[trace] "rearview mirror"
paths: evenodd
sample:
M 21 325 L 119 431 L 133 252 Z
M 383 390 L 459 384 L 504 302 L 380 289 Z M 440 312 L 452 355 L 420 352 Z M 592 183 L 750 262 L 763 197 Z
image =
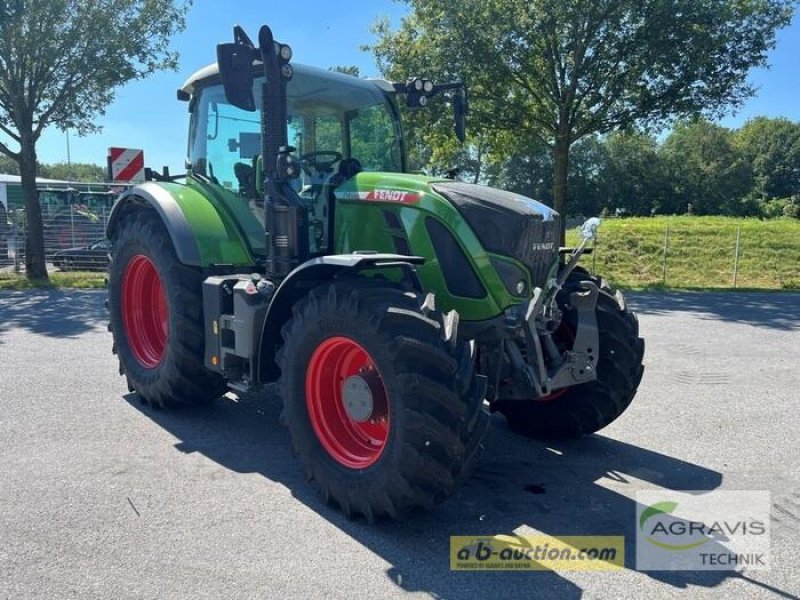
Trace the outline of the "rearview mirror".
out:
M 253 69 L 254 49 L 241 44 L 235 43 L 217 44 L 217 61 L 226 97 L 229 103 L 237 107 L 250 112 L 255 111 L 255 103 L 253 95 Z

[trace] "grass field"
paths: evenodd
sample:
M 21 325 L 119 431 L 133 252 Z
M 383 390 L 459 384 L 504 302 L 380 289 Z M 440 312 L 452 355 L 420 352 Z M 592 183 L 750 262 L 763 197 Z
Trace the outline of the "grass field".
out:
M 737 233 L 740 232 L 738 268 L 735 287 L 755 289 L 800 289 L 800 221 L 787 219 L 765 220 L 718 217 L 657 217 L 651 218 L 605 219 L 600 228 L 599 237 L 594 254 L 583 258 L 583 265 L 624 288 L 733 288 Z M 569 245 L 577 244 L 577 231 L 569 231 L 567 241 Z M 668 230 L 668 243 L 665 272 L 665 237 Z
M 800 221 L 787 219 L 765 220 L 716 217 L 657 217 L 650 218 L 606 219 L 601 226 L 594 254 L 584 257 L 583 264 L 590 270 L 602 275 L 619 287 L 641 289 L 677 288 L 682 289 L 733 289 L 737 230 L 740 234 L 738 267 L 736 287 L 742 289 L 800 289 Z M 105 273 L 55 272 L 50 274 L 50 286 L 57 287 L 103 288 L 105 284 Z M 0 272 L 0 289 L 22 289 L 41 286 L 27 281 L 24 275 Z M 567 237 L 567 245 L 576 245 L 578 238 L 577 231 L 570 230 Z M 665 235 L 669 231 L 665 271 Z
M 49 284 L 38 281 L 29 281 L 23 274 L 19 274 L 8 272 L 0 272 L 0 290 L 16 290 L 34 288 L 49 288 L 56 287 L 79 288 L 101 288 L 105 287 L 105 280 L 106 274 L 103 272 L 54 272 L 49 274 L 50 280 Z

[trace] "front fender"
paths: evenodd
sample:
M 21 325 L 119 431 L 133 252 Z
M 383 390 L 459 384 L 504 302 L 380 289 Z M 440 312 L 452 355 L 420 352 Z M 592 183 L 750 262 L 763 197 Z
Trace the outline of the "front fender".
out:
M 217 265 L 243 266 L 256 264 L 247 243 L 236 226 L 219 206 L 217 201 L 206 196 L 197 189 L 173 182 L 147 182 L 130 189 L 123 193 L 112 209 L 107 228 L 107 238 L 112 239 L 116 229 L 130 209 L 143 208 L 153 209 L 161 218 L 170 236 L 179 261 L 187 265 L 202 267 Z
M 412 266 L 424 264 L 424 258 L 420 257 L 390 254 L 345 254 L 319 257 L 301 264 L 286 277 L 276 291 L 271 301 L 263 327 L 260 344 L 259 361 L 260 382 L 267 382 L 275 380 L 279 374 L 275 359 L 275 351 L 280 342 L 280 329 L 291 318 L 293 306 L 305 296 L 313 288 L 323 283 L 334 280 L 345 271 L 356 272 L 366 269 L 394 269 L 399 266 L 407 269 L 414 274 L 413 279 L 416 286 L 421 287 Z

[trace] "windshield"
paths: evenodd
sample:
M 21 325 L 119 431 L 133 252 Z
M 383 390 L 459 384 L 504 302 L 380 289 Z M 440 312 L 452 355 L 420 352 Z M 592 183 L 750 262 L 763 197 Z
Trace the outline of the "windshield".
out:
M 331 250 L 331 222 L 330 203 L 334 201 L 334 188 L 359 171 L 402 172 L 404 167 L 399 124 L 394 107 L 386 95 L 375 85 L 353 77 L 306 67 L 297 70 L 287 87 L 287 141 L 294 147 L 302 169 L 299 177 L 290 182 L 308 211 L 309 235 L 309 253 L 324 254 Z M 217 195 L 229 208 L 255 254 L 266 254 L 265 208 L 261 191 L 261 174 L 260 111 L 248 112 L 227 103 L 222 84 L 200 85 L 195 95 L 189 141 L 189 155 L 192 173 L 199 175 L 217 191 Z M 255 106 L 261 107 L 262 76 L 254 81 Z
M 335 172 L 342 157 L 357 159 L 364 171 L 403 172 L 400 133 L 389 101 L 381 91 L 355 78 L 352 85 L 345 77 L 326 73 L 314 74 L 297 72 L 287 87 L 287 142 L 296 148 L 296 156 L 309 158 L 326 172 Z M 252 166 L 260 151 L 260 111 L 248 112 L 228 104 L 221 84 L 205 86 L 199 90 L 190 132 L 189 153 L 193 172 L 209 177 L 223 187 L 238 193 L 240 184 L 237 178 L 237 163 Z M 296 184 L 298 191 L 317 183 L 321 169 L 305 168 Z M 255 80 L 254 93 L 257 108 L 261 106 L 262 77 Z

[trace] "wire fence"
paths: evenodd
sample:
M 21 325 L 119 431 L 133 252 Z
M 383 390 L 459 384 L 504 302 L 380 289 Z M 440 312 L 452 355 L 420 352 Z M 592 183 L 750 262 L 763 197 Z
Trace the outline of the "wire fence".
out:
M 671 225 L 620 222 L 601 230 L 592 254 L 583 259 L 583 263 L 593 272 L 601 275 L 624 287 L 737 288 L 800 289 L 800 222 L 789 220 L 760 221 L 756 220 L 743 220 L 738 224 L 732 225 L 714 221 L 684 221 Z
M 80 204 L 59 205 L 43 203 L 42 209 L 45 254 L 48 268 L 66 270 L 103 270 L 108 263 L 105 233 L 110 213 L 110 206 L 90 207 Z M 27 230 L 27 222 L 25 211 L 21 209 L 11 209 L 4 215 L 0 214 L 0 270 L 19 272 L 24 271 Z
M 764 221 L 744 219 L 732 223 L 728 220 L 711 218 L 677 218 L 666 223 L 657 219 L 630 219 L 608 220 L 602 228 L 593 252 L 581 260 L 586 267 L 623 287 L 748 288 L 783 289 L 800 289 L 800 220 L 782 219 Z M 98 198 L 93 206 L 86 203 L 66 203 L 61 198 L 42 196 L 42 210 L 46 260 L 50 269 L 71 270 L 104 270 L 108 264 L 108 250 L 103 239 L 114 199 Z M 25 210 L 13 208 L 7 212 L 0 210 L 0 272 L 24 272 L 26 232 Z M 570 227 L 567 244 L 578 241 L 574 227 Z

